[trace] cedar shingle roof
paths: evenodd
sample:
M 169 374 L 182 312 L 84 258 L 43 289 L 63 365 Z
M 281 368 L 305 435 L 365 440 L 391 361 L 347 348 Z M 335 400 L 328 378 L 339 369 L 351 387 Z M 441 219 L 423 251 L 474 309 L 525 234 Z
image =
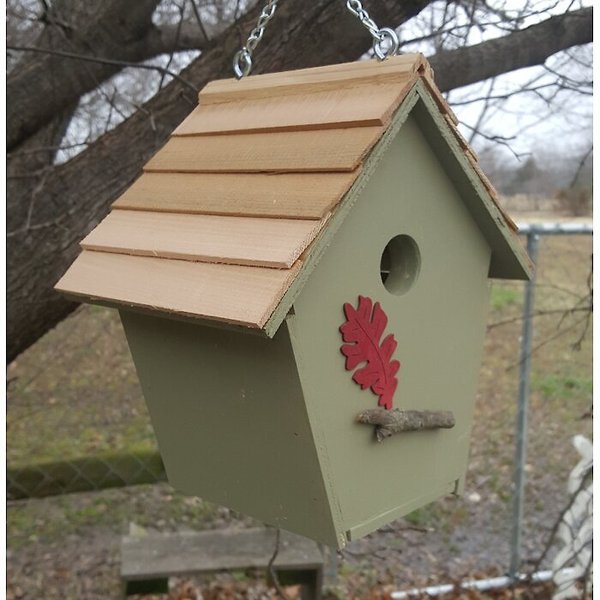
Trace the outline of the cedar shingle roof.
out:
M 428 62 L 419 54 L 391 58 L 382 63 L 367 61 L 250 77 L 240 81 L 222 80 L 209 83 L 199 95 L 199 104 L 145 167 L 142 176 L 114 203 L 112 212 L 81 243 L 83 251 L 57 285 L 59 290 L 88 300 L 231 323 L 262 329 L 300 272 L 312 249 L 311 244 L 361 172 L 365 159 L 389 126 L 395 111 L 418 81 L 422 82 L 444 116 L 445 122 L 493 202 L 497 202 L 497 194 L 481 170 L 471 149 L 456 129 L 456 119 L 435 86 Z M 515 236 L 515 224 L 496 206 L 490 203 L 505 236 Z

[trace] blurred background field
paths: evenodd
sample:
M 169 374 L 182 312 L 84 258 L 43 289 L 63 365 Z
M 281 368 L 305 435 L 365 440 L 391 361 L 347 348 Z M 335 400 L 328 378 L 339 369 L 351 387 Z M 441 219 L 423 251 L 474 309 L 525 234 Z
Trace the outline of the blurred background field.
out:
M 499 573 L 508 562 L 518 369 L 523 283 L 494 281 L 491 285 L 489 319 L 476 408 L 476 417 L 466 490 L 460 499 L 449 498 L 428 506 L 351 545 L 340 554 L 338 588 L 357 597 L 364 591 L 452 577 Z M 89 457 L 102 461 L 116 455 L 148 456 L 156 452 L 156 442 L 117 313 L 108 309 L 86 306 L 79 309 L 9 366 L 7 427 L 9 470 Z M 540 243 L 534 324 L 525 518 L 525 564 L 534 564 L 545 543 L 549 530 L 566 500 L 565 481 L 577 458 L 569 440 L 579 432 L 591 437 L 592 345 L 590 280 L 592 247 L 590 236 L 542 237 Z M 109 597 L 118 587 L 118 542 L 132 527 L 159 531 L 253 525 L 251 520 L 198 499 L 180 496 L 165 483 L 8 502 L 9 598 L 31 597 L 31 590 L 44 590 L 44 597 Z M 516 220 L 574 220 L 565 210 L 559 212 L 554 200 L 546 200 L 545 210 L 536 209 L 537 199 L 524 196 L 507 200 Z

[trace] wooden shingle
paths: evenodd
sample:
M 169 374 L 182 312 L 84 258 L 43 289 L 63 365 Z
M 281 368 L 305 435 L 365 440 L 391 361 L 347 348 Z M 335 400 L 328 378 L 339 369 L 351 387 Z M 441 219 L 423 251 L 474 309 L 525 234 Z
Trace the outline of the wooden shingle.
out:
M 71 295 L 103 302 L 115 303 L 123 307 L 138 308 L 179 316 L 201 318 L 226 322 L 261 329 L 300 268 L 299 260 L 289 269 L 280 269 L 208 263 L 135 256 L 84 250 L 59 282 L 56 288 Z
M 224 103 L 200 104 L 174 132 L 174 136 L 221 134 L 236 132 L 293 131 L 302 130 L 381 126 L 388 123 L 392 113 L 410 87 L 411 80 L 408 76 L 404 87 L 396 83 L 359 85 L 353 88 L 333 89 L 314 93 L 298 94 L 252 99 L 234 100 Z
M 255 173 L 251 174 L 213 173 L 144 173 L 113 205 L 113 209 L 122 209 L 177 213 L 312 219 L 320 219 L 330 212 L 348 190 L 360 172 L 360 168 L 352 172 L 336 173 Z
M 289 269 L 318 233 L 324 221 L 214 216 L 117 210 L 108 215 L 104 221 L 80 243 L 84 249 L 142 256 L 188 260 L 198 262 L 208 262 Z
M 199 94 L 199 105 L 175 131 L 166 144 L 147 163 L 141 176 L 114 204 L 112 213 L 82 242 L 84 251 L 57 285 L 57 289 L 74 296 L 126 307 L 136 307 L 168 314 L 226 322 L 264 330 L 269 336 L 273 335 L 327 243 L 349 210 L 350 201 L 370 176 L 403 111 L 409 114 L 417 97 L 430 98 L 442 117 L 443 136 L 456 142 L 467 161 L 469 176 L 481 183 L 486 195 L 483 203 L 487 221 L 495 223 L 494 244 L 504 258 L 502 273 L 523 274 L 530 268 L 517 240 L 513 222 L 500 208 L 494 188 L 478 166 L 475 155 L 456 127 L 458 121 L 433 81 L 432 69 L 421 54 L 406 54 L 380 62 L 369 60 L 346 64 L 210 82 Z
M 242 134 L 172 137 L 167 143 L 145 166 L 145 172 L 234 172 L 238 173 L 257 172 L 329 172 L 352 171 L 357 168 L 364 157 L 383 133 L 383 127 L 376 126 L 351 128 L 298 131 L 280 131 Z

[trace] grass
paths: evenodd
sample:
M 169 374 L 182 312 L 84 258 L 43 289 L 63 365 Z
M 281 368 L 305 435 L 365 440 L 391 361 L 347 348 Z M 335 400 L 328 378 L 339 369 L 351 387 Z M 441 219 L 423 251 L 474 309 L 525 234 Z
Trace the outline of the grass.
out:
M 116 311 L 86 305 L 39 341 L 36 345 L 10 365 L 8 375 L 11 381 L 8 392 L 7 429 L 7 459 L 10 467 L 16 467 L 67 459 L 73 459 L 92 454 L 127 452 L 141 452 L 156 449 L 156 442 L 134 368 Z
M 137 488 L 128 488 L 117 490 L 106 490 L 90 494 L 61 496 L 45 499 L 40 499 L 14 505 L 6 514 L 11 548 L 17 548 L 27 544 L 42 541 L 51 541 L 95 528 L 121 534 L 127 533 L 133 522 L 136 529 L 172 529 L 184 527 L 201 528 L 214 520 L 218 510 L 216 506 L 197 498 L 175 493 L 167 484 L 155 484 Z M 146 489 L 146 497 L 141 499 L 135 492 L 140 489 Z
M 522 294 L 512 287 L 500 284 L 492 284 L 490 299 L 491 308 L 495 311 L 502 311 L 508 307 L 515 305 L 520 301 Z
M 593 388 L 593 382 L 591 377 L 587 375 L 578 375 L 544 374 L 536 373 L 532 376 L 531 383 L 531 389 L 535 391 L 539 391 L 545 399 L 550 400 L 581 399 L 591 399 Z
M 436 504 L 430 504 L 413 511 L 404 517 L 404 518 L 411 526 L 426 529 L 435 525 L 439 517 L 439 512 Z

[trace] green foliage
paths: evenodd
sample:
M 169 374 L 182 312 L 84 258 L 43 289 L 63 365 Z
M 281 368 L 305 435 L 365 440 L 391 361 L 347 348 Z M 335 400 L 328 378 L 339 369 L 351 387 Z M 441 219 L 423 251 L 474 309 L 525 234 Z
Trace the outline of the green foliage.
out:
M 591 396 L 593 388 L 593 381 L 591 377 L 581 376 L 550 374 L 542 377 L 536 376 L 532 377 L 532 389 L 541 392 L 544 398 L 549 400 L 556 399 L 566 399 L 579 398 L 587 396 Z
M 414 527 L 426 528 L 431 527 L 438 519 L 438 508 L 436 504 L 429 504 L 410 513 L 403 518 Z
M 491 289 L 490 301 L 493 310 L 499 311 L 517 303 L 520 299 L 520 293 L 512 287 L 509 287 L 505 285 L 493 285 Z

